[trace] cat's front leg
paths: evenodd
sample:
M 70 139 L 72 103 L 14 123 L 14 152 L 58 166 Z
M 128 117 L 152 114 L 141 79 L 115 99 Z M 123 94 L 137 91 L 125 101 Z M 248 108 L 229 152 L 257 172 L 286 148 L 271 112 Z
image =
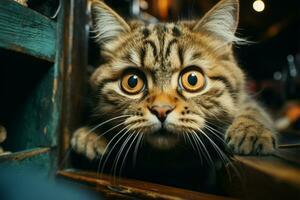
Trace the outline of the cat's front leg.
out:
M 107 142 L 105 138 L 101 137 L 99 137 L 96 133 L 92 131 L 87 127 L 82 127 L 78 129 L 77 129 L 74 133 L 71 140 L 71 146 L 73 150 L 79 154 L 85 155 L 88 159 L 92 160 L 105 154 L 105 149 L 107 146 Z
M 233 121 L 233 122 L 229 127 L 225 135 L 225 139 L 229 147 L 234 153 L 244 155 L 266 155 L 272 153 L 276 147 L 276 137 L 272 126 L 272 122 L 268 116 L 261 107 L 254 102 L 248 102 L 243 106 L 241 107 L 240 112 Z

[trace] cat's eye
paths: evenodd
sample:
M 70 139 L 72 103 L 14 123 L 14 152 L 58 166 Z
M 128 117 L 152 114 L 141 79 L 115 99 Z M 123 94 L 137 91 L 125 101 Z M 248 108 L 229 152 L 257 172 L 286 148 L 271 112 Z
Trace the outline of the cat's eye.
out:
M 145 83 L 144 78 L 140 73 L 134 72 L 128 72 L 124 74 L 121 80 L 121 87 L 123 91 L 129 94 L 137 94 L 141 92 L 145 87 Z
M 204 88 L 205 84 L 205 78 L 201 70 L 195 67 L 189 67 L 182 71 L 182 72 L 179 79 L 179 84 L 182 88 L 183 89 L 189 92 L 196 92 Z

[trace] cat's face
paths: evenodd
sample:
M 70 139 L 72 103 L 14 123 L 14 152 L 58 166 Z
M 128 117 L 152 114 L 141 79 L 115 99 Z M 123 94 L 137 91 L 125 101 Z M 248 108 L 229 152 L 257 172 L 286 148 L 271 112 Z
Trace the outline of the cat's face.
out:
M 91 83 L 100 95 L 98 105 L 95 112 L 111 117 L 109 118 L 124 116 L 122 125 L 128 133 L 143 134 L 148 142 L 157 148 L 166 149 L 173 147 L 182 139 L 194 133 L 206 134 L 203 130 L 215 121 L 222 120 L 227 122 L 233 117 L 237 110 L 236 106 L 239 99 L 239 92 L 243 86 L 243 74 L 237 66 L 232 55 L 231 43 L 238 38 L 234 37 L 237 21 L 238 4 L 236 0 L 225 0 L 215 6 L 200 22 L 188 22 L 152 24 L 148 25 L 135 22 L 128 24 L 114 12 L 102 3 L 96 2 L 93 9 L 98 41 L 103 45 L 103 55 L 108 61 L 96 70 L 91 78 Z

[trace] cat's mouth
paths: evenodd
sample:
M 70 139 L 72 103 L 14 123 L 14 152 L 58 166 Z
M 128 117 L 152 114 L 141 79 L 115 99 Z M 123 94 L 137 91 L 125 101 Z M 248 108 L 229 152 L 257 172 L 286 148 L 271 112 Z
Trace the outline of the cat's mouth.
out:
M 146 138 L 147 142 L 156 148 L 163 149 L 161 150 L 165 149 L 165 150 L 173 148 L 178 142 L 179 141 L 179 137 L 178 134 L 169 131 L 164 128 L 162 128 L 150 134 L 147 134 Z

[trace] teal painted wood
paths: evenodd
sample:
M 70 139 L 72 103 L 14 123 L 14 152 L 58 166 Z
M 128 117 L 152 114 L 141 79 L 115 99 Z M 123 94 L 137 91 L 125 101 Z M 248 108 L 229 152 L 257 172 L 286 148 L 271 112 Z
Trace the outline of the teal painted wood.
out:
M 59 137 L 60 137 L 59 133 L 61 132 L 60 127 L 61 129 L 62 103 L 62 85 L 63 79 L 62 74 L 63 76 L 62 68 L 60 67 L 60 63 L 62 55 L 63 47 L 63 43 L 62 36 L 58 37 L 57 38 L 57 49 L 55 63 L 53 69 L 52 83 L 51 98 L 52 105 L 51 110 L 51 117 L 50 115 L 51 120 L 48 124 L 48 130 L 49 128 L 48 136 L 51 146 L 56 146 L 58 143 Z M 58 26 L 57 26 L 59 34 L 63 35 L 63 26 L 62 24 L 58 22 Z
M 48 152 L 45 152 L 26 157 L 22 159 L 0 159 L 0 171 L 2 167 L 3 168 L 7 168 L 11 169 L 12 168 L 15 170 L 21 170 L 25 169 L 38 170 L 39 172 L 38 176 L 48 177 L 50 172 L 51 173 L 55 173 L 52 170 L 52 158 L 51 151 L 46 151 Z M 29 150 L 22 152 L 17 153 L 14 155 L 11 156 L 16 156 L 16 154 L 21 154 L 37 150 L 35 149 L 32 150 Z M 2 156 L 5 157 L 7 156 Z
M 56 67 L 51 67 L 43 74 L 41 74 L 41 78 L 32 91 L 27 91 L 31 93 L 27 98 L 22 104 L 18 110 L 13 120 L 9 123 L 8 129 L 11 134 L 8 133 L 8 141 L 10 141 L 12 149 L 8 149 L 6 150 L 19 151 L 39 147 L 49 147 L 57 145 L 56 137 L 56 133 L 59 125 L 60 114 L 57 107 L 60 102 L 58 96 L 57 97 L 60 88 L 57 88 L 57 81 L 55 73 L 56 73 Z
M 46 17 L 29 8 L 24 7 L 13 1 L 9 0 L 0 0 L 0 47 L 16 51 L 25 53 L 36 57 L 50 61 L 54 61 L 55 57 L 56 47 L 56 23 L 52 21 Z

